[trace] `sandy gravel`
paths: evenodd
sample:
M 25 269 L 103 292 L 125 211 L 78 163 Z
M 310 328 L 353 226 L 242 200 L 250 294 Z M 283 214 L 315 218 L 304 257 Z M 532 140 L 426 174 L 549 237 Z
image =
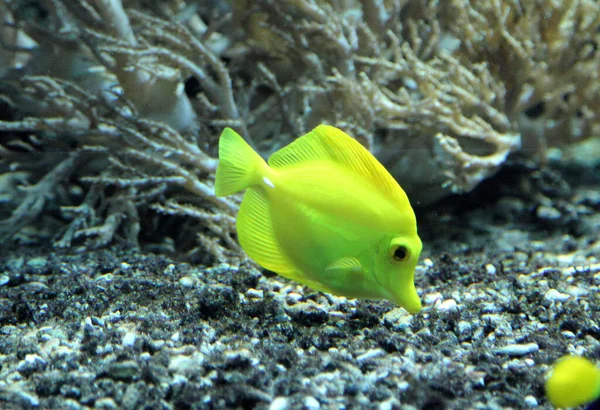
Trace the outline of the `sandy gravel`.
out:
M 363 408 L 368 409 L 458 409 L 549 408 L 543 393 L 543 378 L 549 364 L 568 351 L 600 359 L 600 240 L 600 166 L 565 165 L 540 171 L 521 163 L 510 166 L 467 197 L 449 200 L 417 214 L 424 247 L 416 283 L 425 307 L 414 317 L 388 302 L 353 301 L 314 292 L 248 264 L 237 266 L 196 267 L 176 258 L 120 247 L 86 252 L 58 251 L 42 244 L 29 246 L 7 243 L 0 249 L 0 407 L 58 409 L 217 409 L 228 408 L 313 409 Z

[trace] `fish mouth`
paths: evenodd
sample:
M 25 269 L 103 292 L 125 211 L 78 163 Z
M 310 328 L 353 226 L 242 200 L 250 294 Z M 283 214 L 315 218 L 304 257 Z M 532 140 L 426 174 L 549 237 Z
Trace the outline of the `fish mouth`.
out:
M 412 314 L 418 313 L 422 307 L 421 301 L 417 293 L 416 288 L 413 282 L 409 281 L 408 283 L 404 283 L 396 289 L 394 289 L 393 294 L 391 300 L 392 301 Z
M 384 298 L 400 306 L 412 314 L 418 313 L 422 307 L 421 301 L 416 290 L 414 282 L 414 275 L 410 275 L 411 277 L 407 280 L 401 281 L 394 289 L 388 290 L 390 286 L 384 286 L 377 275 L 373 275 L 374 278 L 380 289 L 386 290 L 383 292 Z

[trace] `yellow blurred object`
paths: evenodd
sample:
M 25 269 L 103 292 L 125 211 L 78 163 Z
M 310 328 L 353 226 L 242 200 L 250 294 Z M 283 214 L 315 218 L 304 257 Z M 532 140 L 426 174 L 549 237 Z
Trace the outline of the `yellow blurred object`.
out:
M 559 359 L 551 371 L 545 385 L 547 397 L 555 407 L 564 408 L 574 407 L 586 404 L 596 399 L 600 396 L 600 369 L 586 358 L 575 356 L 565 356 Z

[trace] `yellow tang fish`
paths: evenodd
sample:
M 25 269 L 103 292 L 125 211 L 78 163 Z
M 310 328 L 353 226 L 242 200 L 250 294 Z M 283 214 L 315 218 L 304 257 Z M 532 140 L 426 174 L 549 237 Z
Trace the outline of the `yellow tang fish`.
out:
M 545 384 L 546 394 L 553 406 L 560 408 L 567 408 L 576 407 L 593 401 L 600 398 L 600 369 L 590 361 L 585 358 L 577 356 L 565 356 L 559 359 L 551 371 Z
M 362 145 L 339 129 L 326 125 L 320 125 L 312 131 L 271 155 L 267 164 L 233 129 L 225 128 L 219 142 L 219 165 L 216 173 L 215 192 L 217 196 L 225 196 L 246 189 L 237 219 L 237 231 L 240 244 L 249 257 L 263 267 L 316 290 L 353 298 L 386 299 L 396 303 L 412 313 L 418 312 L 422 306 L 414 285 L 414 272 L 422 247 L 417 231 L 415 214 L 404 191 L 380 163 Z

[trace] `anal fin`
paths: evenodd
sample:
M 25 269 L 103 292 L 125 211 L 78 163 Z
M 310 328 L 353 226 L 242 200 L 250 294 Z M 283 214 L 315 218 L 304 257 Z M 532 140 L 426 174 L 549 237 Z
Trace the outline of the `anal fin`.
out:
M 269 207 L 266 197 L 259 189 L 249 188 L 246 192 L 243 199 L 237 219 L 237 229 L 239 242 L 246 253 L 250 258 L 263 267 L 286 277 L 296 271 L 282 251 L 274 234 Z

